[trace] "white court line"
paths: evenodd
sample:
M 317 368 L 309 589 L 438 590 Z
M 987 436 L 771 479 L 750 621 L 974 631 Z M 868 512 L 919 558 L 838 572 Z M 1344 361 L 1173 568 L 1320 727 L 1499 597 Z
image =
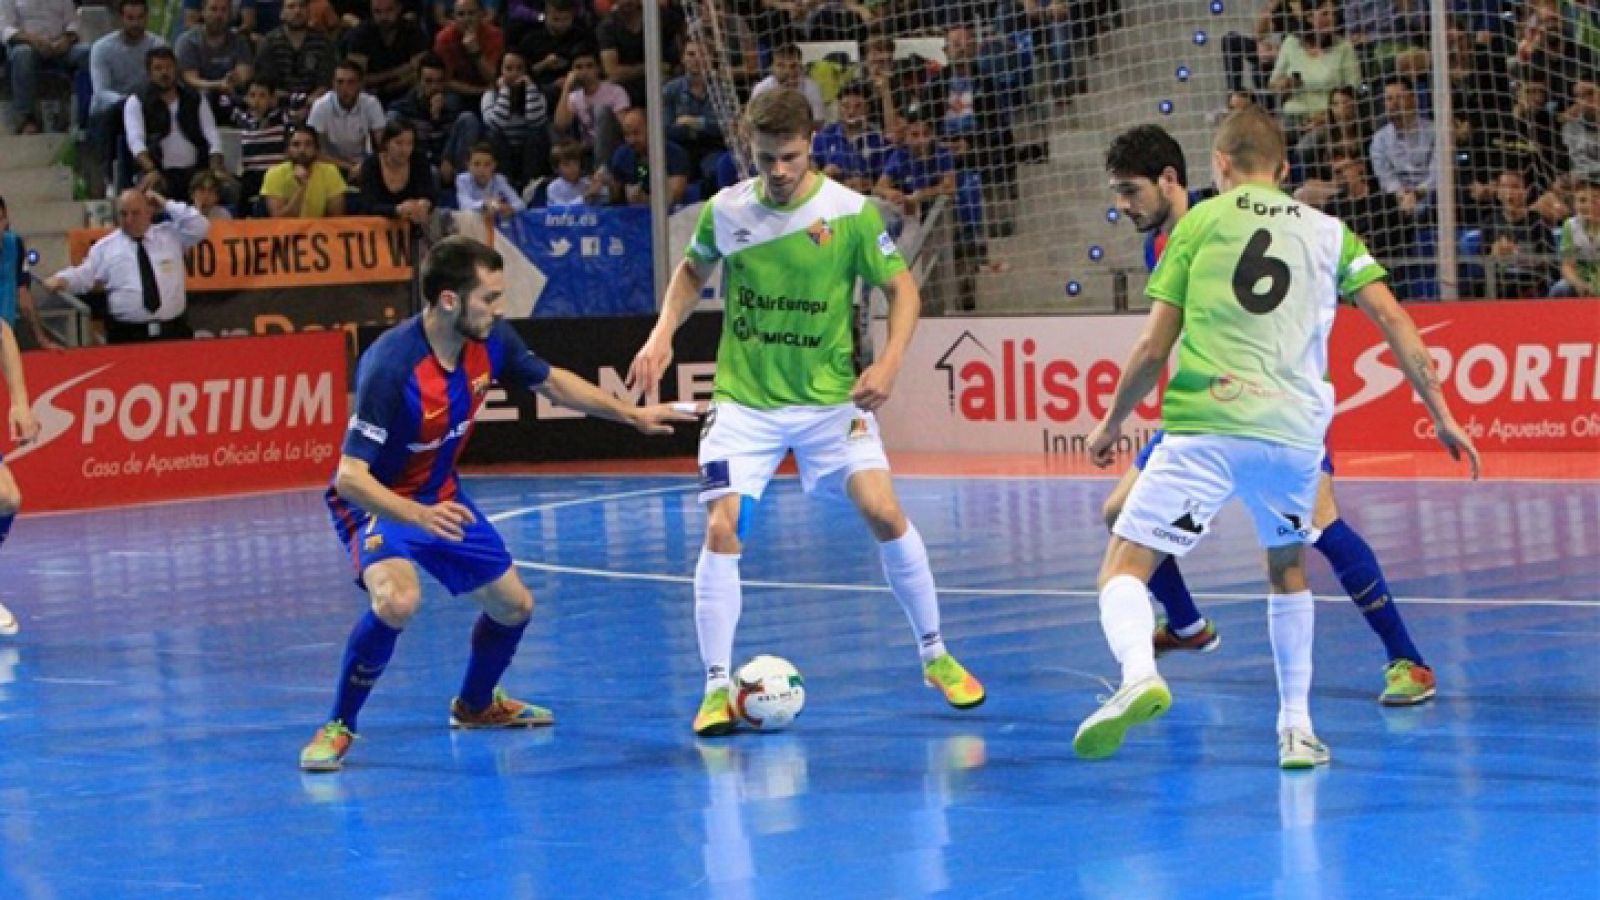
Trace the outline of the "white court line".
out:
M 634 572 L 571 566 L 514 559 L 514 564 L 520 568 L 558 574 L 677 584 L 692 584 L 693 576 Z M 1401 604 L 1438 605 L 1589 607 L 1600 607 L 1600 600 L 1579 600 L 1555 598 L 1503 598 L 1487 599 L 1420 597 L 1403 597 Z M 1098 598 L 1098 591 L 1037 588 L 954 588 L 940 586 L 939 594 L 971 596 L 1038 596 L 1084 598 Z M 864 592 L 889 593 L 887 585 L 749 580 L 741 580 L 744 587 L 802 590 L 825 592 Z M 1246 602 L 1266 602 L 1265 594 L 1196 592 L 1197 598 L 1215 601 Z M 1321 602 L 1350 602 L 1345 596 L 1329 597 L 1316 597 Z
M 697 489 L 697 482 L 563 500 L 513 509 L 488 516 L 490 522 L 499 522 L 526 514 L 607 501 Z M 1404 604 L 1503 607 L 1524 606 L 1569 607 L 1600 607 L 1600 599 L 1580 600 L 1557 598 L 1499 598 L 1495 599 L 1407 597 L 1402 600 Z M 692 583 L 692 576 L 634 572 L 569 566 L 523 560 L 513 560 L 518 568 L 561 574 L 663 583 L 683 584 Z M 1098 591 L 1061 589 L 940 588 L 942 594 L 973 596 L 1013 596 L 1024 595 L 1081 598 L 1098 598 Z M 890 592 L 888 586 L 831 583 L 742 580 L 741 584 L 748 587 L 836 592 Z M 1266 602 L 1265 594 L 1249 594 L 1201 592 L 1195 596 L 1211 601 Z M 1348 602 L 1348 597 L 1316 597 L 1320 602 Z
M 665 487 L 613 493 L 546 503 L 518 508 L 493 514 L 487 517 L 490 522 L 496 523 L 530 513 L 619 499 L 675 492 L 682 492 L 698 488 L 698 481 L 690 484 L 676 485 Z

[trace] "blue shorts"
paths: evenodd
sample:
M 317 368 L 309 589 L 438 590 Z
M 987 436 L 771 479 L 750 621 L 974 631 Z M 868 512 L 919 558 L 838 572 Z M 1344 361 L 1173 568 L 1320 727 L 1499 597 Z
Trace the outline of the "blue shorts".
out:
M 1146 468 L 1150 457 L 1155 448 L 1165 438 L 1165 430 L 1156 430 L 1153 437 L 1141 450 L 1134 463 L 1135 468 L 1142 470 Z M 1331 459 L 1331 454 L 1325 450 L 1321 465 L 1321 471 L 1331 477 L 1335 472 Z
M 454 499 L 472 510 L 476 520 L 465 528 L 464 540 L 454 541 L 432 535 L 421 527 L 375 517 L 356 508 L 351 521 L 342 521 L 336 511 L 334 525 L 342 540 L 348 532 L 347 548 L 356 573 L 355 582 L 366 590 L 361 574 L 373 564 L 391 558 L 406 559 L 423 568 L 454 595 L 469 593 L 493 582 L 511 568 L 513 561 L 499 533 L 470 499 L 463 493 Z

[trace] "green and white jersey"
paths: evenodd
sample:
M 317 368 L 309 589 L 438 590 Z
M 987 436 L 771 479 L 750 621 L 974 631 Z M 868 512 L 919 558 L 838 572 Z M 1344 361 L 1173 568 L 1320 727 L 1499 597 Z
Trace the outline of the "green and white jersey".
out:
M 750 179 L 721 191 L 704 205 L 687 254 L 705 267 L 721 259 L 724 269 L 725 319 L 717 356 L 714 397 L 759 409 L 846 404 L 854 383 L 852 309 L 857 278 L 879 287 L 907 268 L 874 205 L 865 197 L 819 174 L 812 190 L 782 207 L 764 200 L 758 179 Z
M 1150 298 L 1180 307 L 1184 315 L 1178 369 L 1167 388 L 1163 405 L 1163 427 L 1171 433 L 1234 435 L 1305 447 L 1321 446 L 1333 414 L 1334 392 L 1326 379 L 1328 342 L 1340 294 L 1349 295 L 1386 275 L 1358 237 L 1339 221 L 1268 186 L 1247 184 L 1194 207 L 1177 224 L 1146 290 Z

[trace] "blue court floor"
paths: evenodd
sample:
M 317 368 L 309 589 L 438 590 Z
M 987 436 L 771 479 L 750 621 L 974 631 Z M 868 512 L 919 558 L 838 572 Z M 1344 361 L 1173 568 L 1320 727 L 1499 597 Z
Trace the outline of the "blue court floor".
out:
M 910 478 L 899 481 L 904 504 L 926 537 L 943 592 L 947 640 L 991 692 L 983 708 L 957 713 L 921 684 L 911 629 L 882 583 L 875 549 L 848 507 L 806 500 L 794 480 L 779 480 L 759 509 L 742 569 L 747 585 L 738 656 L 776 652 L 805 673 L 810 704 L 790 732 L 697 741 L 688 728 L 700 691 L 689 582 L 703 525 L 690 478 L 473 478 L 469 490 L 500 524 L 540 602 L 506 684 L 516 695 L 552 706 L 559 724 L 539 733 L 450 732 L 446 724 L 475 612 L 434 586 L 361 719 L 363 732 L 342 774 L 303 777 L 296 754 L 326 714 L 345 635 L 363 607 L 316 491 L 22 520 L 0 555 L 0 593 L 24 625 L 0 650 L 0 898 L 169 896 L 898 898 L 903 897 L 1596 897 L 1600 882 L 1600 484 L 1343 481 L 1340 501 L 1382 557 L 1414 636 L 1440 677 L 1440 698 L 1420 709 L 1380 709 L 1382 648 L 1313 553 L 1319 596 L 1313 716 L 1335 759 L 1323 772 L 1279 774 L 1273 729 L 1276 702 L 1257 555 L 1245 515 L 1232 509 L 1185 566 L 1225 639 L 1218 653 L 1163 660 L 1176 706 L 1106 762 L 1074 759 L 1071 735 L 1117 671 L 1100 633 L 1091 587 L 1105 537 L 1098 517 L 1109 480 Z

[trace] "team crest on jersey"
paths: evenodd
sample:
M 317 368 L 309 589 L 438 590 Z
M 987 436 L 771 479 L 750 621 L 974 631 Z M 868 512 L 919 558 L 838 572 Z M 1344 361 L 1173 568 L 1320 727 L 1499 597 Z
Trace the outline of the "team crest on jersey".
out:
M 373 533 L 367 536 L 363 541 L 364 552 L 369 553 L 375 552 L 383 546 L 384 540 L 382 534 Z
M 473 379 L 471 386 L 474 396 L 479 397 L 483 396 L 489 388 L 491 380 L 488 374 L 483 374 Z
M 830 243 L 833 237 L 832 229 L 825 220 L 820 218 L 807 229 L 808 236 L 817 247 L 825 247 Z

